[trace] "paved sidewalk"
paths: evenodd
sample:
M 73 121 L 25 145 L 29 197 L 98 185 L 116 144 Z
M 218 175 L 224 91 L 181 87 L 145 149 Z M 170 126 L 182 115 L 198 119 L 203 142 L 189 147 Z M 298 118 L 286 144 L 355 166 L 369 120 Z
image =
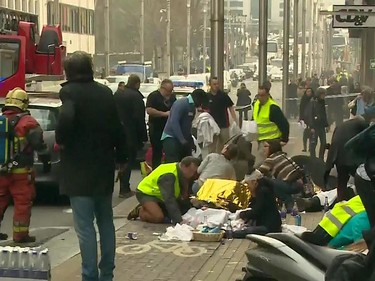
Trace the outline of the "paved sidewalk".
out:
M 163 233 L 168 225 L 161 225 L 149 224 L 138 221 L 132 221 L 126 223 L 124 227 L 120 228 L 116 233 L 117 240 L 115 281 L 170 281 L 174 280 L 185 281 L 223 281 L 234 280 L 243 278 L 242 268 L 246 263 L 245 251 L 249 248 L 249 241 L 245 239 L 219 242 L 160 242 L 154 233 Z M 81 280 L 81 257 L 77 255 L 64 263 L 53 269 L 52 276 L 54 281 L 77 281 Z M 308 214 L 302 214 L 302 224 L 309 229 L 313 229 L 321 219 L 323 213 L 310 213 Z M 138 240 L 128 240 L 127 233 L 131 231 L 138 233 Z M 294 224 L 293 218 L 289 217 L 288 220 L 289 224 Z M 136 203 L 132 199 L 128 206 L 129 208 Z

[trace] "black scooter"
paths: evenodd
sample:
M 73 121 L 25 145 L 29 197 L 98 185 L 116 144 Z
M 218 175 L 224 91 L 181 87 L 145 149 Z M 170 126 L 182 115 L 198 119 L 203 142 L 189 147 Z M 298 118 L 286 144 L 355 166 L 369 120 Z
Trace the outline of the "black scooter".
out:
M 252 235 L 246 236 L 252 242 L 246 253 L 248 260 L 248 265 L 242 269 L 247 273 L 242 281 L 325 281 L 325 273 L 335 257 L 345 254 L 351 254 L 355 255 L 357 253 L 331 249 L 332 248 L 318 246 L 304 242 L 297 235 L 282 233 L 273 233 L 266 236 Z

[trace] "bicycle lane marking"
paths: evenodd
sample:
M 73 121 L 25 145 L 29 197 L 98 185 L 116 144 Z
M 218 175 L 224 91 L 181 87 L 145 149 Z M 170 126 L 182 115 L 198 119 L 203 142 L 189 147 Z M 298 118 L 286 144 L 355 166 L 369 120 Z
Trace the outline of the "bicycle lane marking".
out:
M 163 253 L 172 253 L 177 256 L 184 257 L 198 257 L 208 252 L 206 248 L 194 245 L 190 246 L 187 242 L 160 242 L 159 240 L 155 240 L 149 242 L 145 244 L 134 244 L 128 243 L 124 245 L 120 246 L 116 248 L 116 253 L 124 255 L 133 255 L 146 253 L 152 249 L 155 249 Z

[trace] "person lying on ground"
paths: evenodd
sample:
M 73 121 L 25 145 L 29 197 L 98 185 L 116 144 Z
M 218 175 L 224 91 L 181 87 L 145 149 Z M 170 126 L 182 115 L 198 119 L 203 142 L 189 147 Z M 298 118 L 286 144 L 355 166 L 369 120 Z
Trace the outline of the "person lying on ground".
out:
M 257 234 L 264 235 L 271 232 L 281 232 L 281 220 L 273 190 L 273 182 L 263 176 L 259 170 L 254 170 L 251 174 L 245 177 L 244 182 L 251 193 L 251 197 L 249 206 L 250 210 L 242 211 L 239 215 L 240 218 L 246 222 L 247 227 L 241 230 L 233 231 L 233 238 L 245 238 L 247 234 Z
M 304 172 L 292 159 L 288 157 L 286 153 L 282 151 L 280 140 L 269 140 L 264 143 L 264 153 L 266 158 L 265 160 L 258 169 L 265 177 L 270 178 L 273 182 L 275 195 L 285 203 L 288 210 L 292 209 L 294 201 L 292 195 L 301 192 L 303 189 L 303 182 Z
M 199 190 L 195 198 L 191 198 L 191 203 L 195 208 L 199 209 L 203 207 L 207 207 L 211 208 L 228 210 L 233 213 L 238 210 L 242 210 L 248 207 L 251 195 L 249 189 L 245 187 L 243 183 L 231 180 L 215 179 L 207 179 Z
M 206 156 L 201 164 L 198 168 L 199 179 L 195 181 L 192 187 L 193 194 L 197 194 L 197 193 L 203 184 L 207 179 L 221 179 L 236 180 L 236 174 L 233 166 L 230 161 L 237 155 L 237 147 L 235 144 L 225 145 L 221 153 L 211 153 Z
M 327 197 L 328 204 L 331 209 L 334 205 L 334 204 L 342 201 L 338 201 L 338 189 L 333 189 L 328 191 L 324 191 L 317 193 L 312 197 L 308 198 L 296 198 L 297 207 L 300 212 L 306 211 L 307 212 L 317 212 L 322 211 L 325 204 L 325 202 Z M 350 185 L 345 188 L 348 189 L 344 192 L 351 198 L 355 196 L 356 194 L 355 186 L 354 185 Z
M 369 230 L 370 226 L 367 214 L 364 216 L 365 209 L 360 196 L 357 195 L 348 201 L 345 201 L 335 204 L 332 210 L 328 211 L 315 229 L 311 232 L 304 232 L 301 237 L 304 241 L 321 246 L 325 246 L 330 244 L 335 247 L 339 247 L 347 245 L 358 240 L 362 239 L 362 236 L 358 237 L 358 233 L 362 234 L 363 230 Z M 340 235 L 337 240 L 332 240 L 339 235 Z M 361 216 L 357 215 L 361 214 Z
M 175 163 L 161 164 L 140 182 L 136 191 L 136 197 L 139 203 L 139 205 L 129 213 L 128 220 L 137 219 L 139 216 L 142 221 L 153 223 L 173 222 L 173 224 L 182 222 L 182 213 L 180 201 L 187 200 L 189 199 L 189 184 L 192 180 L 196 179 L 197 171 L 201 161 L 198 159 L 188 155 L 179 162 Z

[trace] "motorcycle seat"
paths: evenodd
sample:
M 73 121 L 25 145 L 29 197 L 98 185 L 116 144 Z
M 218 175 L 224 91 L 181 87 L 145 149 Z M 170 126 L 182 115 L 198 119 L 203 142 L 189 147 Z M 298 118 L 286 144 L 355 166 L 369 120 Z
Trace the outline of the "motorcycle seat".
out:
M 301 239 L 298 235 L 286 233 L 271 233 L 266 236 L 276 239 L 285 244 L 292 249 L 307 259 L 320 269 L 326 271 L 332 262 L 335 257 L 346 254 L 356 254 L 353 252 L 338 250 L 326 247 L 314 245 L 306 242 Z

